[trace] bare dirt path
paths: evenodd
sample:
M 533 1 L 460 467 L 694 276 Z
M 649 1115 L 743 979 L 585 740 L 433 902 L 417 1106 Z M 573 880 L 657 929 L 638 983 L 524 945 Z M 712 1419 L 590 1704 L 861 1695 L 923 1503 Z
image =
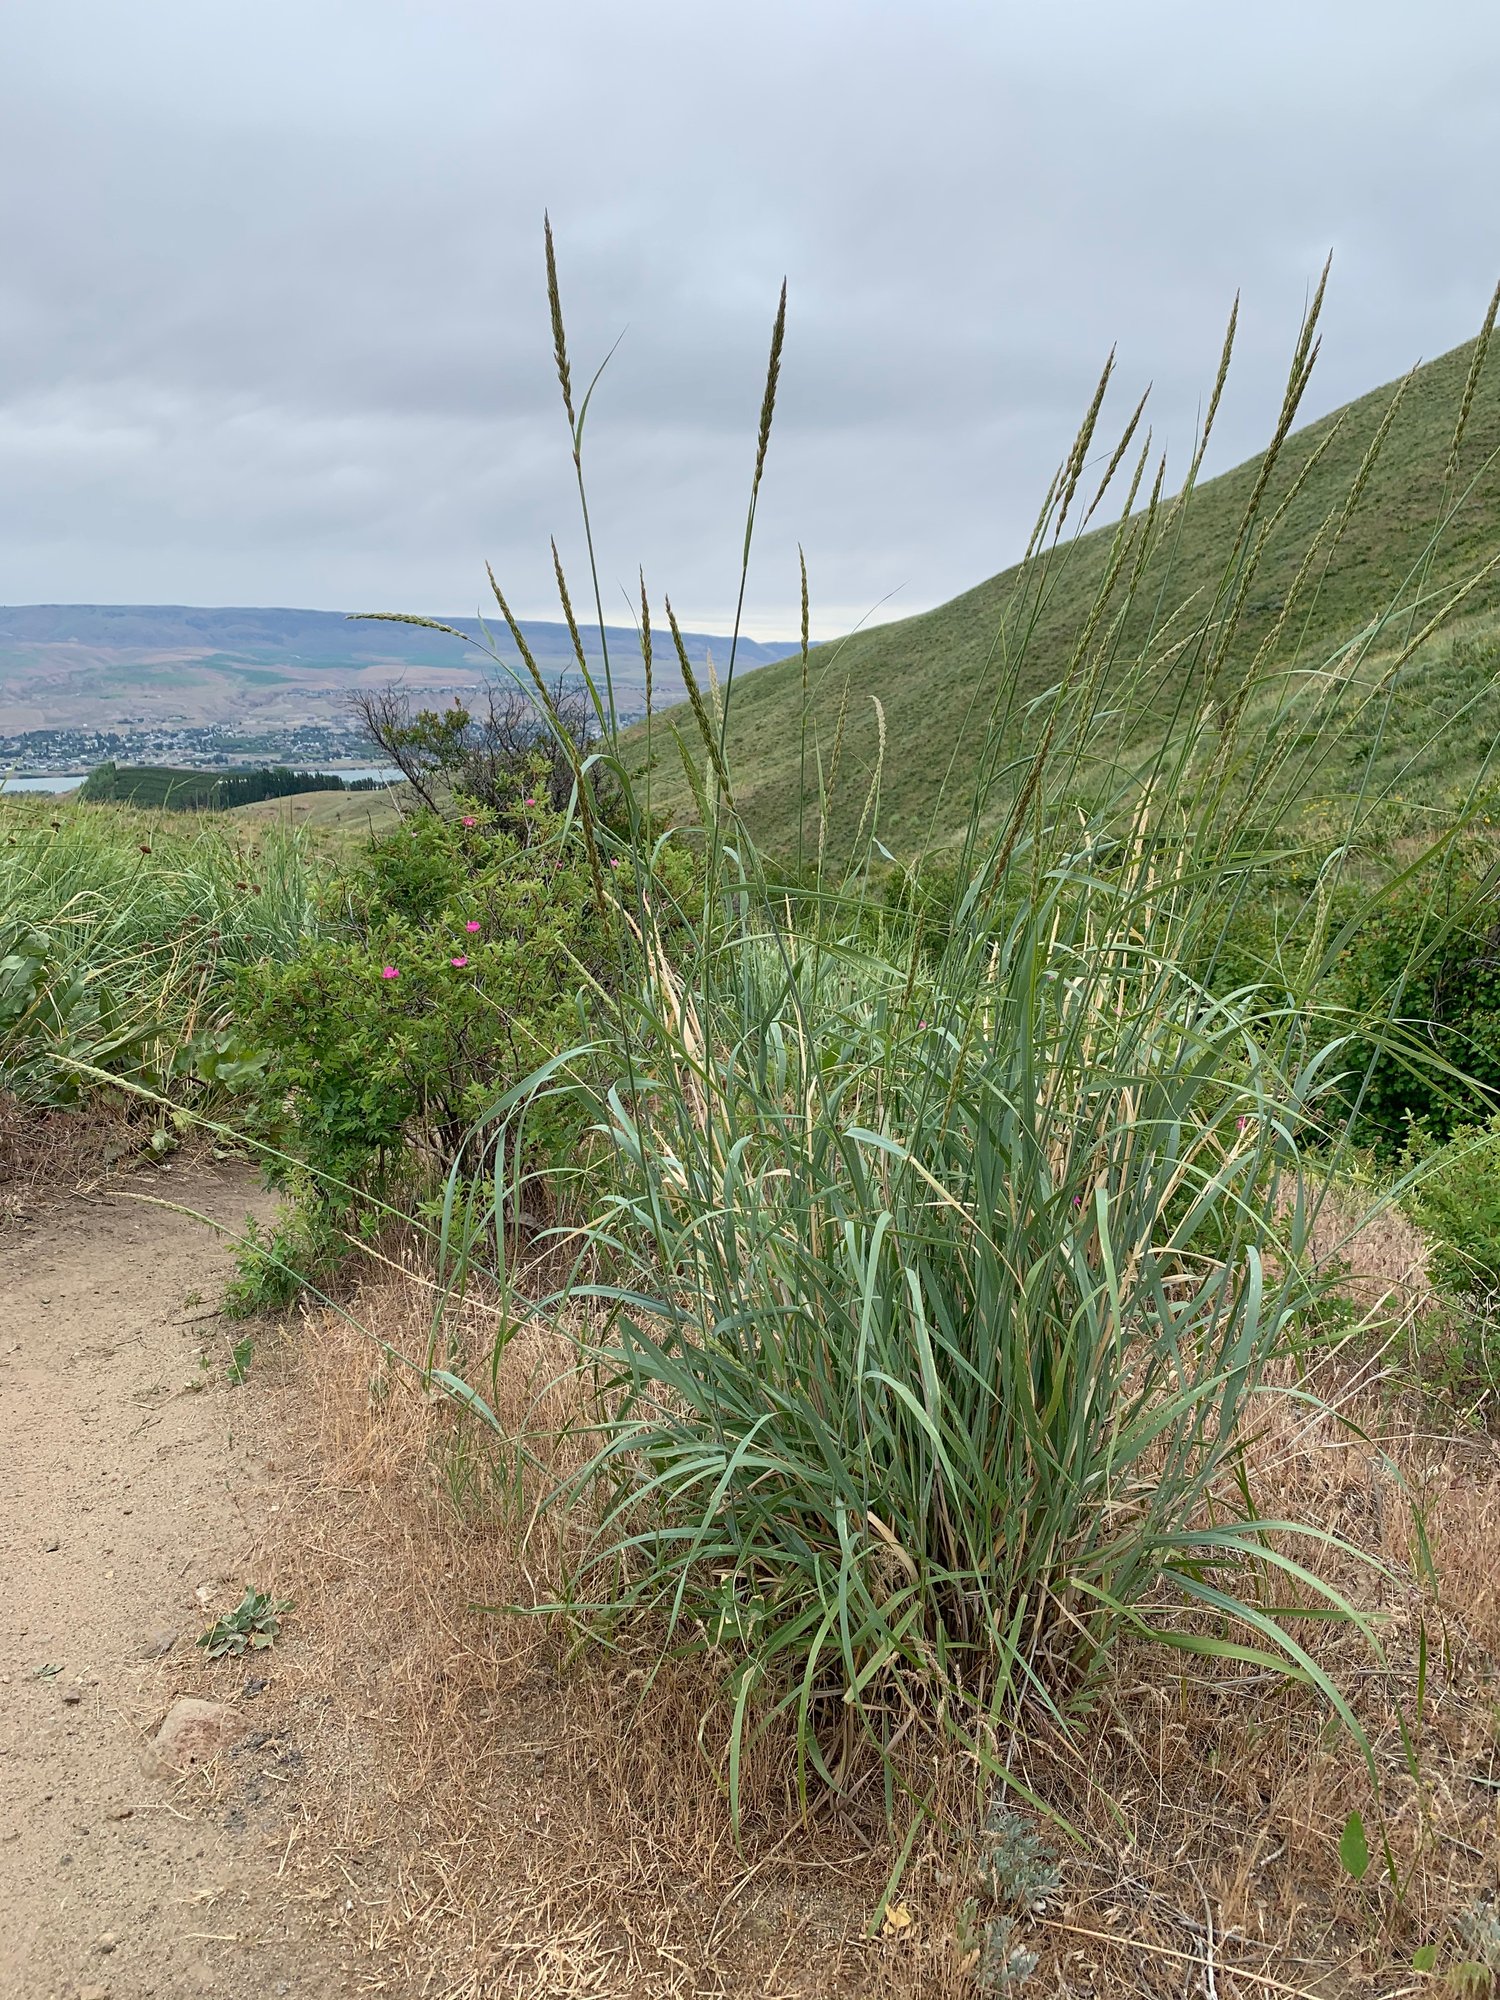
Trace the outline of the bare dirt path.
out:
M 334 1996 L 355 1991 L 324 1912 L 300 1907 L 284 1860 L 294 1832 L 299 1772 L 310 1749 L 256 1727 L 259 1660 L 208 1665 L 193 1643 L 211 1616 L 240 1598 L 244 1564 L 273 1501 L 278 1392 L 247 1393 L 226 1384 L 227 1336 L 210 1315 L 231 1259 L 223 1239 L 188 1216 L 137 1198 L 174 1202 L 235 1227 L 268 1202 L 245 1167 L 226 1162 L 145 1172 L 93 1199 L 74 1199 L 33 1226 L 0 1234 L 0 1991 L 3 2000 L 176 2000 L 183 1996 Z M 240 1739 L 205 1769 L 171 1770 L 150 1751 L 151 1737 L 176 1694 L 232 1702 Z

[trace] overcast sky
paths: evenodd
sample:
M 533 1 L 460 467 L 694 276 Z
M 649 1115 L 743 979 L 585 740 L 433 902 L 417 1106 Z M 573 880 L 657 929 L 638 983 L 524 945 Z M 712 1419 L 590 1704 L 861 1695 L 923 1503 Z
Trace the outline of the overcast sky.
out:
M 1245 295 L 1238 362 L 1215 463 L 1243 458 L 1265 437 L 1301 310 L 1327 248 L 1336 256 L 1324 351 L 1307 414 L 1326 410 L 1472 334 L 1500 267 L 1500 11 L 1491 0 L 1266 0 L 1232 10 L 1217 0 L 899 0 L 551 0 L 542 6 L 449 0 L 0 0 L 0 601 L 182 602 L 472 612 L 488 556 L 524 611 L 551 616 L 549 532 L 575 564 L 581 547 L 545 303 L 540 220 L 553 216 L 576 377 L 622 337 L 590 416 L 591 487 L 609 609 L 643 562 L 654 597 L 669 590 L 685 623 L 713 629 L 729 619 L 770 323 L 783 274 L 791 297 L 785 362 L 752 576 L 750 630 L 779 637 L 796 628 L 796 542 L 806 546 L 818 630 L 928 607 L 1014 559 L 1111 343 L 1118 343 L 1120 415 L 1152 379 L 1157 432 L 1184 462 L 1235 288 Z

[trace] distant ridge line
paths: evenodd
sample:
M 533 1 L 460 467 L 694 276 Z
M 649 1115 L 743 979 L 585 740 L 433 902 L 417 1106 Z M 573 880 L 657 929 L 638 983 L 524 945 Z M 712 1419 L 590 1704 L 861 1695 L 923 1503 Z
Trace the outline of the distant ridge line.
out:
M 106 604 L 81 602 L 0 605 L 0 646 L 71 645 L 123 647 L 134 651 L 200 649 L 206 644 L 225 651 L 272 648 L 365 662 L 458 658 L 455 641 L 438 632 L 385 619 L 366 621 L 365 614 L 278 606 L 203 606 L 180 604 Z M 521 625 L 529 640 L 541 640 L 548 652 L 572 652 L 568 627 L 561 621 L 522 619 Z M 795 641 L 767 642 L 740 639 L 741 662 L 753 666 L 784 657 L 795 648 Z M 721 647 L 727 656 L 728 633 L 685 631 L 682 637 L 692 650 Z M 452 615 L 437 619 L 483 644 L 479 617 Z M 609 645 L 635 649 L 638 635 L 632 626 L 605 627 Z M 509 639 L 498 620 L 489 629 L 503 652 Z M 586 653 L 598 651 L 598 632 L 582 631 Z

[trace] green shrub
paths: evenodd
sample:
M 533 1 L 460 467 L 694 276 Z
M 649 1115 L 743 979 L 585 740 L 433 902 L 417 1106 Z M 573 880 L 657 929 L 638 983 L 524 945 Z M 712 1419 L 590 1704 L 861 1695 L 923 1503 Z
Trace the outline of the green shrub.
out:
M 270 1228 L 262 1229 L 251 1216 L 235 1252 L 235 1274 L 225 1286 L 223 1309 L 230 1319 L 252 1318 L 284 1310 L 309 1286 L 320 1287 L 333 1279 L 347 1245 L 328 1206 L 302 1192 L 302 1198 Z
M 1256 984 L 1344 1018 L 1350 1036 L 1340 1062 L 1347 1078 L 1340 1098 L 1345 1111 L 1357 1108 L 1351 1138 L 1391 1163 L 1399 1155 L 1414 1122 L 1441 1138 L 1483 1109 L 1487 1092 L 1500 1091 L 1500 916 L 1486 872 L 1486 845 L 1466 831 L 1475 816 L 1472 804 L 1456 801 L 1428 809 L 1426 836 L 1456 833 L 1452 851 L 1404 877 L 1399 839 L 1411 840 L 1407 810 L 1387 805 L 1363 833 L 1358 877 L 1322 881 L 1340 842 L 1326 807 L 1303 816 L 1274 861 L 1253 866 L 1227 887 L 1221 917 L 1197 942 L 1193 970 L 1214 992 L 1227 993 Z
M 1360 1093 L 1356 1135 L 1391 1157 L 1400 1150 L 1414 1121 L 1441 1139 L 1481 1112 L 1486 1094 L 1500 1091 L 1500 912 L 1485 878 L 1470 872 L 1432 868 L 1395 885 L 1363 919 L 1332 970 L 1329 993 L 1355 1017 L 1389 1021 L 1379 1041 L 1358 1037 L 1349 1052 L 1350 1094 Z
M 246 967 L 236 989 L 241 1031 L 266 1059 L 258 1086 L 262 1131 L 306 1170 L 306 1184 L 337 1212 L 420 1184 L 456 1161 L 470 1129 L 495 1099 L 566 1043 L 578 1040 L 580 995 L 615 961 L 611 928 L 595 907 L 589 871 L 559 836 L 560 821 L 539 801 L 522 833 L 501 829 L 475 814 L 451 821 L 423 811 L 376 840 L 325 901 L 322 933 L 293 959 Z M 559 1108 L 538 1112 L 526 1139 L 536 1158 L 556 1157 L 577 1128 L 577 1115 Z
M 1412 1376 L 1426 1400 L 1441 1410 L 1446 1424 L 1458 1419 L 1474 1425 L 1493 1425 L 1500 1389 L 1500 1293 L 1476 1289 L 1458 1295 L 1440 1297 L 1414 1319 L 1410 1329 L 1410 1361 Z
M 575 784 L 575 760 L 587 757 L 598 728 L 584 688 L 558 679 L 544 703 L 506 678 L 490 682 L 480 705 L 471 710 L 456 698 L 444 710 L 413 709 L 410 697 L 398 687 L 357 693 L 353 707 L 378 755 L 400 770 L 416 797 L 432 812 L 453 796 L 471 799 L 512 827 L 525 826 L 524 797 L 543 798 L 558 814 L 567 811 Z M 594 791 L 596 810 L 604 803 Z M 588 781 L 597 789 L 597 772 Z
M 1439 1147 L 1422 1127 L 1412 1127 L 1402 1163 L 1420 1172 L 1405 1201 L 1407 1212 L 1428 1240 L 1428 1271 L 1438 1287 L 1451 1297 L 1477 1290 L 1487 1293 L 1500 1291 L 1500 1119 L 1499 1115 L 1484 1126 L 1457 1126 L 1447 1144 Z
M 897 919 L 912 926 L 914 939 L 930 963 L 940 958 L 951 937 L 955 908 L 961 891 L 957 871 L 950 860 L 929 859 L 914 867 L 891 869 L 882 885 L 883 907 Z

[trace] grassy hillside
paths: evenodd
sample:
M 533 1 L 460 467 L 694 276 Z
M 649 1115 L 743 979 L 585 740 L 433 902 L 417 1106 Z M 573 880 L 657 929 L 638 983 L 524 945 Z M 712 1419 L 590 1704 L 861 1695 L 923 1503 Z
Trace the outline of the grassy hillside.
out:
M 986 719 L 1014 682 L 1017 713 L 1062 673 L 1104 574 L 1122 489 L 1094 517 L 1109 524 L 997 576 L 932 611 L 813 651 L 810 661 L 811 732 L 827 765 L 845 712 L 833 822 L 846 831 L 858 817 L 877 759 L 877 698 L 884 708 L 887 742 L 880 811 L 882 839 L 905 855 L 942 840 L 966 809 Z M 1357 507 L 1317 587 L 1274 641 L 1275 657 L 1325 657 L 1411 585 L 1442 511 L 1450 444 L 1473 352 L 1472 342 L 1423 367 L 1411 378 Z M 1393 383 L 1291 434 L 1272 475 L 1267 505 L 1272 512 L 1320 454 L 1277 524 L 1245 602 L 1227 670 L 1249 659 L 1275 626 L 1304 552 L 1326 517 L 1334 528 L 1366 453 L 1400 386 Z M 1150 621 L 1139 611 L 1120 638 L 1122 660 L 1162 633 L 1155 708 L 1181 692 L 1167 648 L 1202 627 L 1260 470 L 1259 457 L 1199 486 L 1148 566 L 1138 602 L 1154 607 Z M 765 845 L 786 854 L 795 848 L 799 801 L 801 662 L 793 657 L 746 675 L 736 686 L 730 732 L 737 799 Z M 1500 355 L 1492 351 L 1478 386 L 1449 503 L 1452 516 L 1425 579 L 1433 590 L 1467 575 L 1500 545 Z M 659 799 L 685 805 L 687 794 L 675 744 L 662 730 L 652 754 Z M 1464 606 L 1473 632 L 1500 601 L 1500 587 L 1491 582 Z M 1121 722 L 1124 737 L 1149 735 L 1156 719 L 1151 699 Z M 1471 711 L 1464 743 L 1470 759 L 1488 720 L 1493 738 L 1500 716 Z M 1413 690 L 1446 650 L 1414 661 L 1405 681 Z M 1019 675 L 1008 670 L 1025 622 L 1035 620 Z M 1452 666 L 1459 678 L 1474 678 L 1473 648 Z M 683 709 L 672 717 L 697 749 L 692 717 Z M 1091 492 L 1085 477 L 1074 519 Z M 815 812 L 815 778 L 808 776 L 809 804 Z
M 336 789 L 313 791 L 232 808 L 227 816 L 238 825 L 295 827 L 309 830 L 314 836 L 331 836 L 337 843 L 364 838 L 391 828 L 400 816 L 401 802 L 411 799 L 408 786 L 399 785 L 372 791 L 354 792 Z

